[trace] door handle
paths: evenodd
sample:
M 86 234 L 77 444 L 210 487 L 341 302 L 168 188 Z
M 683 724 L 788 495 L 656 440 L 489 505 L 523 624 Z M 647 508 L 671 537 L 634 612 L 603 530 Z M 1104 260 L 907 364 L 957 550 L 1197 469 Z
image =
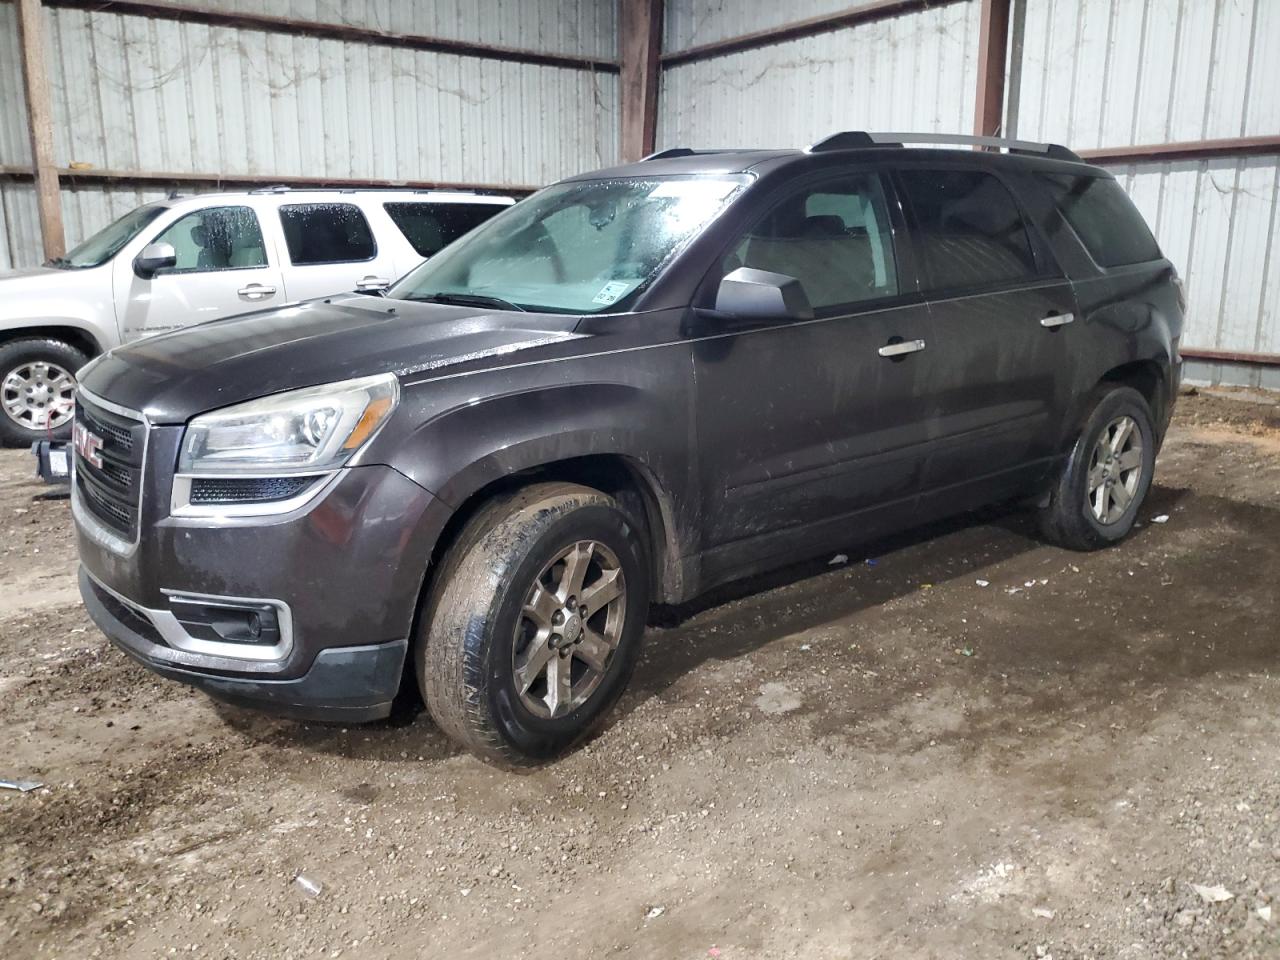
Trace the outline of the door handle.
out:
M 238 293 L 241 298 L 248 300 L 259 300 L 268 298 L 276 293 L 276 287 L 255 283 L 251 283 L 238 290 Z
M 1041 319 L 1040 322 L 1041 326 L 1050 329 L 1055 329 L 1064 326 L 1073 322 L 1075 318 L 1073 313 L 1066 313 L 1064 314 L 1052 314 Z
M 385 278 L 369 275 L 358 281 L 356 287 L 356 292 L 372 292 L 383 291 L 389 287 L 391 281 L 387 278 Z
M 890 358 L 900 357 L 912 353 L 924 350 L 926 346 L 925 340 L 920 339 L 892 342 L 879 348 L 878 352 L 881 357 Z

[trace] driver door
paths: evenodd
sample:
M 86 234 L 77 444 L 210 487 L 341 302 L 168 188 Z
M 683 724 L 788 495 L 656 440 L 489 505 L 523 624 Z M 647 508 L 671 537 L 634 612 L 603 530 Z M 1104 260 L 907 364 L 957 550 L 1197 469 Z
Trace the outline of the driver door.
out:
M 724 579 L 847 543 L 853 534 L 874 534 L 910 514 L 919 487 L 932 413 L 915 343 L 932 340 L 928 309 L 900 271 L 897 214 L 878 172 L 852 171 L 786 191 L 732 246 L 706 291 L 713 295 L 720 276 L 742 265 L 798 278 L 814 309 L 815 319 L 735 329 L 732 322 L 693 343 L 698 417 L 697 432 L 705 510 L 703 565 L 709 579 Z
M 272 244 L 265 242 L 257 211 L 245 203 L 210 207 L 188 212 L 158 231 L 147 243 L 171 243 L 177 255 L 176 264 L 147 279 L 137 276 L 131 258 L 116 258 L 114 282 L 117 317 L 124 342 L 285 302 L 282 273 Z

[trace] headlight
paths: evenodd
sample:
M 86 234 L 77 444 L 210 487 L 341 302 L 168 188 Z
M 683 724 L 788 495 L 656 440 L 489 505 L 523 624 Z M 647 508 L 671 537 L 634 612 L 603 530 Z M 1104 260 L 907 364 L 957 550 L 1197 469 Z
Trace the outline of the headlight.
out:
M 316 473 L 339 468 L 377 432 L 399 402 L 399 382 L 392 373 L 285 392 L 195 417 L 186 430 L 178 469 L 183 473 L 222 474 L 264 473 Z

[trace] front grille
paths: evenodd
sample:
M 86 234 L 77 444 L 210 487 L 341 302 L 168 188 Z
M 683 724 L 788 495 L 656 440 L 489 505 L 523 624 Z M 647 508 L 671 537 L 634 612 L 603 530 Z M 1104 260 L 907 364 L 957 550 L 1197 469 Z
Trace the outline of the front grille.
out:
M 131 541 L 137 537 L 146 425 L 142 421 L 103 409 L 84 397 L 78 395 L 75 410 L 76 421 L 101 441 L 99 453 L 102 462 L 99 467 L 90 462 L 77 450 L 75 454 L 75 474 L 77 487 L 85 508 L 107 527 Z
M 85 408 L 83 402 L 77 402 L 76 409 L 76 415 L 92 432 L 104 438 L 110 438 L 118 448 L 127 453 L 133 449 L 133 434 L 130 428 L 109 422 L 90 410 Z
M 191 487 L 190 504 L 202 504 L 270 503 L 286 500 L 300 493 L 318 478 L 312 476 L 288 476 L 268 478 L 193 478 Z

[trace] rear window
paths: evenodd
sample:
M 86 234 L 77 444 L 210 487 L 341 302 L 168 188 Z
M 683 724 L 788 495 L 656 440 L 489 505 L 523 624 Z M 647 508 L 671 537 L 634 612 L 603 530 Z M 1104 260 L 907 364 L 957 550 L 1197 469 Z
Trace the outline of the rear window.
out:
M 504 209 L 505 205 L 493 204 L 406 202 L 384 203 L 384 209 L 417 253 L 424 257 L 431 257 L 456 239 Z
M 283 204 L 280 209 L 280 217 L 291 261 L 295 265 L 307 265 L 365 261 L 373 259 L 376 254 L 376 244 L 364 214 L 356 205 L 345 203 Z
M 915 216 L 915 243 L 925 267 L 926 287 L 931 291 L 962 289 L 1036 278 L 1037 268 L 1023 218 L 1010 192 L 993 176 L 978 171 L 916 169 L 901 171 L 900 178 Z
M 1040 179 L 1048 186 L 1056 205 L 1096 262 L 1102 267 L 1112 267 L 1157 260 L 1162 256 L 1157 243 L 1138 210 L 1118 182 L 1109 178 L 1061 175 L 1041 175 Z

